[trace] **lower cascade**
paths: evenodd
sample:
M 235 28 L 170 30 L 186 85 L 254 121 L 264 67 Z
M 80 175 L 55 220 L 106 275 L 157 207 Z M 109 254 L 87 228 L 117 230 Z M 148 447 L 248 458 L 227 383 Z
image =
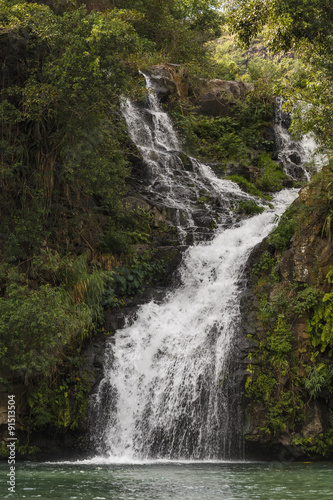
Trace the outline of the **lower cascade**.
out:
M 191 247 L 185 254 L 181 268 L 182 285 L 179 289 L 169 294 L 161 305 L 151 301 L 142 307 L 134 324 L 116 332 L 115 343 L 108 346 L 105 375 L 100 385 L 96 404 L 109 401 L 110 405 L 99 417 L 108 420 L 101 436 L 101 450 L 112 456 L 132 458 L 155 457 L 195 459 L 242 458 L 243 448 L 241 401 L 237 390 L 229 379 L 232 360 L 230 355 L 239 323 L 239 283 L 244 265 L 251 249 L 273 229 L 276 214 L 282 214 L 285 208 L 296 197 L 296 191 L 285 190 L 275 197 L 275 208 L 245 221 L 235 228 L 222 231 L 211 242 Z
M 263 213 L 237 223 L 231 228 L 225 228 L 222 217 L 214 238 L 210 242 L 202 241 L 186 250 L 180 269 L 181 285 L 177 290 L 170 291 L 161 304 L 152 301 L 141 307 L 133 324 L 118 330 L 109 345 L 105 356 L 104 377 L 92 401 L 97 451 L 111 460 L 162 459 L 206 460 L 213 459 L 244 459 L 242 398 L 239 386 L 244 377 L 244 366 L 240 366 L 235 354 L 239 352 L 240 300 L 243 270 L 252 249 L 268 235 L 275 225 L 277 218 L 297 196 L 297 189 L 286 189 L 275 195 L 271 205 Z M 155 120 L 145 121 L 146 109 L 140 121 L 140 110 L 129 103 L 124 104 L 124 115 L 130 129 L 131 136 L 141 150 L 146 164 L 150 167 L 153 181 L 164 186 L 158 196 L 164 196 L 163 202 L 185 210 L 186 214 L 185 226 L 192 226 L 191 197 L 187 195 L 173 169 L 178 168 L 181 162 L 175 151 L 180 146 L 167 115 L 160 110 L 154 96 L 150 93 L 150 112 Z M 249 197 L 232 183 L 216 178 L 208 166 L 199 166 L 193 161 L 193 170 L 185 175 L 191 180 L 192 191 L 201 184 L 210 187 L 216 196 L 227 200 L 230 195 Z M 163 157 L 167 163 L 163 171 Z

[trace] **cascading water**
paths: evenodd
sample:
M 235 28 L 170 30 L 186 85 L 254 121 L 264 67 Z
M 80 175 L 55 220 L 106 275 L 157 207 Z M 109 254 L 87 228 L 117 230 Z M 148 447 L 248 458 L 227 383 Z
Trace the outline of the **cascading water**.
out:
M 183 243 L 195 240 L 202 240 L 207 225 L 207 218 L 218 219 L 219 223 L 226 222 L 230 213 L 230 199 L 240 198 L 238 199 L 250 198 L 247 194 L 242 192 L 236 183 L 229 181 L 223 181 L 217 178 L 208 166 L 180 152 L 181 146 L 167 114 L 161 110 L 156 96 L 152 90 L 147 95 L 147 108 L 141 109 L 128 100 L 122 102 L 122 111 L 126 121 L 131 138 L 142 153 L 148 179 L 147 197 L 157 205 L 168 207 L 171 214 L 170 221 L 177 227 Z M 205 194 L 209 194 L 209 201 L 201 209 L 198 203 L 198 199 Z M 148 76 L 144 75 L 146 82 L 147 88 L 151 89 L 153 84 Z M 192 237 L 186 239 L 188 235 Z
M 235 342 L 240 320 L 239 300 L 242 272 L 251 251 L 274 227 L 276 216 L 281 214 L 297 195 L 296 190 L 283 190 L 273 198 L 274 209 L 268 208 L 264 213 L 243 221 L 228 229 L 223 226 L 223 213 L 231 214 L 227 200 L 232 196 L 246 196 L 233 183 L 215 178 L 210 168 L 190 158 L 191 169 L 187 170 L 176 151 L 180 149 L 177 137 L 166 114 L 161 111 L 154 95 L 149 92 L 150 118 L 142 117 L 148 112 L 140 110 L 127 101 L 123 105 L 123 111 L 133 140 L 141 150 L 152 180 L 149 188 L 155 198 L 185 214 L 185 227 L 191 226 L 195 209 L 195 198 L 203 187 L 221 202 L 221 223 L 212 241 L 200 243 L 186 250 L 180 270 L 181 286 L 167 295 L 162 303 L 158 304 L 153 301 L 141 307 L 134 323 L 118 331 L 107 349 L 104 374 L 93 403 L 97 422 L 98 452 L 108 456 L 110 460 L 151 458 L 184 459 L 212 459 L 243 458 L 243 446 L 241 397 L 237 381 L 237 368 L 231 354 L 235 349 Z
M 326 161 L 326 156 L 316 152 L 316 144 L 314 138 L 311 134 L 307 134 L 302 137 L 300 141 L 296 142 L 291 139 L 288 129 L 290 124 L 290 115 L 282 111 L 283 102 L 283 98 L 279 97 L 276 99 L 275 116 L 275 137 L 278 154 L 278 158 L 284 166 L 285 173 L 294 180 L 303 181 L 309 181 L 312 174 L 320 169 Z

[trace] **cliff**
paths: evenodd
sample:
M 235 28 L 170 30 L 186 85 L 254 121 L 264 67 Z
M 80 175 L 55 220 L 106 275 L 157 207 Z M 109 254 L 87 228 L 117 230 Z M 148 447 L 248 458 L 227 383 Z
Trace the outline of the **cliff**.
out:
M 333 448 L 332 411 L 333 407 L 332 312 L 331 271 L 333 263 L 333 249 L 331 235 L 331 204 L 332 164 L 316 175 L 310 185 L 301 190 L 298 198 L 282 217 L 276 230 L 253 253 L 247 267 L 248 287 L 242 299 L 243 331 L 248 340 L 248 374 L 245 385 L 248 425 L 246 438 L 248 454 L 266 454 L 286 460 L 294 460 L 300 458 L 332 458 Z

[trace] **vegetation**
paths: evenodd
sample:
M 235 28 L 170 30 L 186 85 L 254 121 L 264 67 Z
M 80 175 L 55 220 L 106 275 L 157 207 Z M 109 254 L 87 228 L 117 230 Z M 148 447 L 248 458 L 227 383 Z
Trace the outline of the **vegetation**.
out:
M 248 201 L 243 201 L 238 204 L 236 210 L 237 213 L 243 215 L 252 215 L 262 213 L 265 209 L 266 208 L 257 204 L 254 201 L 250 200 Z
M 317 227 L 315 235 L 319 239 L 322 231 L 318 221 L 324 221 L 329 208 L 331 184 L 331 166 L 314 178 L 310 185 L 307 197 L 295 203 L 283 214 L 277 227 L 263 244 L 260 259 L 252 266 L 251 279 L 254 296 L 255 310 L 251 313 L 255 326 L 254 333 L 250 335 L 253 346 L 249 359 L 249 376 L 246 383 L 246 393 L 249 399 L 249 405 L 257 433 L 248 436 L 250 440 L 269 441 L 286 433 L 291 437 L 291 444 L 301 449 L 305 454 L 315 457 L 321 456 L 330 457 L 332 450 L 332 430 L 330 426 L 316 436 L 309 436 L 306 431 L 306 425 L 314 418 L 316 402 L 327 405 L 332 393 L 332 293 L 331 289 L 332 277 L 332 266 L 322 279 L 318 269 L 312 269 L 312 274 L 305 280 L 288 266 L 288 257 L 284 252 L 290 248 L 292 236 L 301 244 L 303 234 L 307 234 Z
M 154 257 L 155 234 L 169 232 L 146 211 L 126 206 L 124 199 L 129 189 L 131 170 L 141 156 L 130 141 L 120 110 L 122 95 L 141 100 L 144 90 L 137 70 L 165 62 L 183 65 L 190 79 L 189 97 L 172 96 L 166 105 L 190 153 L 209 163 L 251 195 L 269 199 L 271 193 L 283 188 L 286 178 L 280 165 L 274 161 L 274 141 L 269 127 L 273 117 L 274 93 L 284 94 L 293 113 L 292 132 L 313 131 L 326 147 L 332 147 L 332 59 L 331 28 L 332 8 L 322 0 L 288 0 L 281 2 L 254 0 L 230 0 L 222 15 L 219 0 L 0 0 L 0 101 L 1 123 L 0 152 L 0 343 L 1 385 L 8 391 L 17 383 L 24 384 L 28 410 L 24 424 L 29 433 L 49 425 L 60 431 L 83 427 L 92 377 L 84 368 L 82 353 L 85 340 L 103 332 L 103 313 L 120 307 L 163 274 L 163 263 Z M 326 285 L 282 280 L 279 270 L 280 259 L 298 229 L 322 221 L 319 237 L 332 239 L 332 169 L 327 169 L 314 180 L 307 203 L 289 208 L 270 237 L 260 260 L 252 269 L 251 278 L 257 298 L 257 331 L 254 335 L 247 390 L 259 436 L 268 439 L 287 431 L 293 435 L 294 444 L 327 456 L 333 439 L 331 429 L 311 441 L 301 432 L 316 399 L 326 400 L 331 396 L 333 336 L 332 329 L 332 270 L 328 271 Z M 254 84 L 240 99 L 232 95 L 224 99 L 225 112 L 215 118 L 201 113 L 197 101 L 209 79 L 237 79 Z M 306 316 L 311 347 L 297 352 L 294 329 L 297 319 Z M 260 213 L 264 208 L 251 200 L 235 204 L 235 212 L 243 217 Z M 209 192 L 201 191 L 196 205 L 203 206 L 211 201 Z M 28 438 L 21 446 L 22 452 L 36 452 Z M 252 57 L 245 47 L 252 43 Z M 237 39 L 244 47 L 235 47 Z
M 291 237 L 305 248 L 301 235 L 312 231 L 314 239 L 310 245 L 324 245 L 325 239 L 331 240 L 331 218 L 332 169 L 331 165 L 315 178 L 301 200 L 284 214 L 277 228 L 268 239 L 266 250 L 252 272 L 253 287 L 257 297 L 257 331 L 254 335 L 255 345 L 251 361 L 247 390 L 258 434 L 253 439 L 269 440 L 272 435 L 279 436 L 284 432 L 293 437 L 291 443 L 308 455 L 329 457 L 332 452 L 332 415 L 330 425 L 315 437 L 306 433 L 306 426 L 314 417 L 317 401 L 327 406 L 331 394 L 332 368 L 332 340 L 331 269 L 324 271 L 315 260 L 306 270 L 307 274 L 302 276 L 296 266 L 292 267 L 285 251 L 291 246 Z M 295 136 L 308 131 L 314 132 L 324 148 L 330 150 L 332 146 L 332 94 L 331 90 L 332 68 L 332 7 L 322 0 L 287 0 L 282 2 L 254 0 L 231 0 L 228 4 L 228 25 L 242 47 L 247 47 L 261 38 L 271 60 L 279 58 L 282 63 L 278 69 L 275 65 L 277 80 L 274 84 L 275 92 L 287 98 L 286 106 L 292 113 L 291 130 Z M 289 61 L 296 58 L 297 73 L 290 69 Z M 307 333 L 300 334 L 300 328 L 306 321 Z M 249 70 L 255 74 L 255 64 Z
M 190 151 L 195 155 L 205 161 L 216 162 L 224 169 L 231 163 L 241 162 L 246 165 L 251 165 L 255 159 L 257 150 L 272 151 L 273 141 L 267 138 L 267 129 L 270 125 L 273 115 L 273 107 L 274 99 L 270 88 L 260 81 L 253 92 L 249 92 L 243 99 L 232 99 L 232 111 L 225 116 L 217 117 L 206 116 L 197 112 L 197 110 L 186 103 L 176 103 L 177 107 L 172 110 L 171 114 Z
M 241 43 L 248 47 L 251 40 L 261 33 L 267 46 L 273 53 L 295 51 L 303 63 L 299 77 L 286 79 L 279 87 L 279 94 L 284 93 L 289 99 L 290 107 L 293 111 L 293 128 L 295 132 L 306 131 L 314 131 L 327 148 L 332 146 L 332 111 L 332 95 L 330 82 L 332 75 L 332 46 L 331 42 L 332 32 L 333 7 L 324 0 L 310 0 L 306 2 L 302 0 L 287 0 L 282 2 L 255 0 L 230 0 L 229 5 L 229 13 L 228 17 L 231 28 Z
M 49 424 L 59 429 L 74 428 L 83 423 L 92 376 L 83 370 L 81 352 L 85 338 L 103 331 L 103 309 L 123 306 L 127 298 L 142 292 L 147 284 L 161 275 L 162 263 L 154 260 L 153 238 L 158 229 L 148 213 L 127 207 L 124 201 L 132 163 L 138 154 L 130 143 L 120 112 L 119 101 L 122 95 L 141 97 L 143 89 L 141 80 L 137 76 L 138 69 L 158 61 L 178 63 L 205 57 L 204 42 L 218 35 L 220 20 L 217 0 L 175 2 L 171 0 L 117 1 L 52 0 L 48 1 L 0 0 L 1 115 L 0 222 L 1 244 L 0 340 L 1 380 L 3 387 L 11 391 L 11 384 L 20 380 L 25 386 L 30 412 L 24 426 L 29 432 Z M 147 245 L 148 251 L 136 253 L 136 245 Z M 20 447 L 28 451 L 34 449 L 27 444 Z

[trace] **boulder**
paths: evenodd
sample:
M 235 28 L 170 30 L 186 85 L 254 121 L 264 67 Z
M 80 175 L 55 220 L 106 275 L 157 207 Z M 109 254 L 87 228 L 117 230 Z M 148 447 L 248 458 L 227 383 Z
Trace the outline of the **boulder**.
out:
M 200 79 L 200 85 L 199 96 L 196 97 L 195 103 L 198 107 L 198 111 L 202 114 L 210 116 L 227 116 L 231 111 L 236 99 L 238 99 L 248 92 L 253 89 L 254 84 L 234 81 L 228 81 L 217 79 L 210 80 Z M 153 88 L 161 102 L 167 102 L 171 97 L 176 95 L 182 99 L 189 97 L 193 92 L 189 84 L 188 75 L 185 68 L 179 64 L 166 64 L 151 66 L 146 72 L 151 80 Z
M 202 93 L 198 99 L 198 103 L 199 113 L 210 116 L 225 116 L 229 115 L 231 111 L 236 99 L 238 99 L 253 88 L 253 84 L 234 81 L 228 81 L 215 79 L 204 82 Z
M 172 96 L 177 94 L 180 98 L 184 98 L 188 96 L 189 90 L 188 75 L 185 68 L 180 65 L 167 63 L 169 64 L 166 64 L 151 66 L 146 72 L 152 81 L 153 87 L 159 99 L 164 102 Z

